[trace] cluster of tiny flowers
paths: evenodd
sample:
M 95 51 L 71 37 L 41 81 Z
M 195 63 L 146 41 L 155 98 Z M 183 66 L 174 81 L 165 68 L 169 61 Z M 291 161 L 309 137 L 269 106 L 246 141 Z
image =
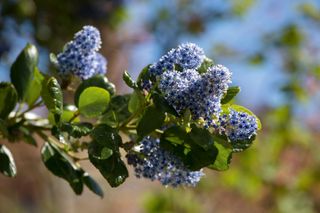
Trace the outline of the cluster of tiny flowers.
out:
M 254 135 L 256 134 L 257 129 L 257 125 L 256 118 L 244 112 L 240 112 L 230 109 L 230 112 L 228 116 L 223 116 L 220 122 L 220 123 L 224 130 L 223 130 L 228 138 L 232 141 L 241 141 L 249 139 Z
M 134 169 L 136 177 L 140 178 L 142 177 L 147 178 L 152 180 L 156 180 L 160 181 L 162 185 L 175 187 L 180 185 L 191 186 L 195 186 L 199 182 L 201 178 L 204 174 L 201 170 L 199 171 L 192 171 L 186 168 L 182 161 L 178 158 L 169 152 L 161 148 L 159 139 L 155 139 L 148 136 L 143 139 L 141 146 L 139 149 L 139 154 L 131 153 L 127 155 L 128 164 L 132 165 L 136 169 Z
M 159 76 L 165 71 L 170 71 L 174 70 L 175 65 L 179 65 L 182 69 L 198 69 L 201 65 L 205 57 L 205 55 L 203 49 L 192 43 L 184 43 L 186 44 L 182 44 L 175 49 L 173 49 L 159 59 L 159 61 L 155 63 L 149 68 L 149 72 L 153 75 L 155 76 Z
M 91 26 L 84 26 L 83 29 L 75 34 L 74 39 L 66 44 L 63 52 L 58 54 L 57 58 L 59 66 L 59 74 L 64 77 L 64 76 L 73 75 L 80 77 L 82 79 L 86 79 L 91 77 L 97 74 L 106 74 L 106 69 L 107 61 L 102 55 L 97 52 L 101 47 L 101 39 L 99 31 L 95 27 Z
M 218 97 L 222 97 L 228 88 L 228 84 L 232 83 L 231 82 L 231 73 L 228 68 L 225 67 L 221 65 L 217 65 L 215 66 L 209 67 L 205 74 L 203 74 L 203 79 L 211 86 L 206 88 L 208 90 L 210 90 L 206 92 L 212 93 L 213 90 L 215 94 Z
M 181 72 L 179 71 L 164 72 L 160 78 L 159 89 L 164 95 L 169 104 L 175 108 L 179 114 L 188 108 L 191 112 L 194 120 L 202 117 L 206 122 L 206 126 L 209 126 L 213 124 L 212 116 L 218 117 L 221 110 L 220 100 L 227 89 L 228 85 L 231 81 L 231 72 L 225 67 L 221 65 L 217 65 L 209 68 L 205 74 L 199 74 L 196 70 L 192 69 L 185 70 Z

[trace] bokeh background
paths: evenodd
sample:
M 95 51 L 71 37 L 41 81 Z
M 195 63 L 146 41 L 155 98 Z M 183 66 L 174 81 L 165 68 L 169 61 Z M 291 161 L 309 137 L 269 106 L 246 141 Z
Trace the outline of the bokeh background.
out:
M 183 42 L 193 42 L 204 48 L 207 55 L 217 63 L 223 64 L 233 71 L 233 84 L 241 87 L 242 91 L 236 101 L 249 108 L 262 119 L 263 128 L 252 148 L 243 153 L 234 155 L 230 170 L 223 172 L 208 171 L 198 187 L 173 189 L 163 187 L 156 183 L 146 180 L 136 179 L 131 171 L 128 181 L 116 189 L 111 188 L 95 169 L 84 162 L 84 167 L 104 186 L 105 198 L 101 199 L 87 190 L 80 196 L 74 195 L 67 182 L 50 174 L 41 162 L 39 150 L 26 144 L 9 144 L 2 140 L 12 151 L 17 163 L 18 175 L 14 180 L 0 175 L 0 213 L 85 212 L 144 212 L 148 213 L 165 212 L 191 213 L 196 212 L 262 212 L 305 213 L 320 212 L 320 0 L 138 0 L 45 0 L 0 0 L 0 81 L 9 80 L 10 65 L 27 42 L 32 42 L 41 50 L 40 69 L 44 72 L 49 70 L 48 56 L 50 52 L 58 53 L 65 42 L 70 40 L 76 31 L 89 24 L 96 26 L 102 32 L 103 44 L 102 52 L 108 59 L 108 78 L 118 86 L 118 93 L 122 94 L 130 91 L 121 81 L 122 72 L 127 69 L 135 78 L 144 66 L 157 60 L 162 54 Z

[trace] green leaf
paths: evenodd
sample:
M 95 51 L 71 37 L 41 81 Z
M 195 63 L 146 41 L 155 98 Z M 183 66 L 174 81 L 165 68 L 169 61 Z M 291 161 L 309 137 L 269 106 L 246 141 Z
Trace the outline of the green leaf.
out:
M 135 89 L 136 87 L 137 89 L 137 85 L 130 75 L 127 71 L 124 71 L 123 75 L 123 79 L 127 85 L 128 86 L 131 88 Z
M 212 66 L 214 65 L 214 63 L 211 59 L 207 58 L 206 57 L 198 70 L 199 73 L 203 73 L 207 72 L 207 69 Z
M 82 123 L 73 123 L 75 124 L 67 123 L 62 123 L 61 127 L 61 131 L 66 132 L 71 136 L 75 138 L 80 138 L 84 136 L 89 135 L 92 129 L 93 129 L 93 125 L 91 123 L 87 123 L 86 122 Z
M 126 167 L 124 163 L 121 159 L 120 156 L 119 149 L 115 148 L 113 151 L 112 155 L 107 158 L 105 158 L 104 154 L 103 154 L 106 147 L 95 141 L 93 141 L 89 146 L 88 152 L 90 161 L 100 172 L 106 180 L 107 180 L 111 187 L 116 187 L 123 183 L 128 176 L 128 172 Z M 96 157 L 102 154 L 104 155 L 100 158 Z
M 218 159 L 219 151 L 215 145 L 214 137 L 208 130 L 199 128 L 195 124 L 191 125 L 192 130 L 188 133 L 182 128 L 178 126 L 173 126 L 165 130 L 160 139 L 160 146 L 180 158 L 189 169 L 194 170 L 198 170 L 204 167 L 211 165 L 215 163 L 217 159 L 221 162 L 220 158 Z
M 39 68 L 35 67 L 32 80 L 31 79 L 31 83 L 27 89 L 27 91 L 25 95 L 24 100 L 29 106 L 29 107 L 31 106 L 39 99 L 42 87 L 42 83 L 44 79 L 44 77 L 38 69 Z
M 58 82 L 54 77 L 44 78 L 42 87 L 41 96 L 43 100 L 49 111 L 50 112 L 54 114 L 56 119 L 55 118 L 56 122 L 60 120 L 60 117 L 63 111 L 63 98 L 62 91 Z
M 164 122 L 165 118 L 165 114 L 157 108 L 154 106 L 150 106 L 148 107 L 147 107 L 137 127 L 137 131 L 138 135 L 142 137 L 147 135 L 152 132 L 156 129 L 161 128 Z
M 168 151 L 181 159 L 186 167 L 194 171 L 210 165 L 214 163 L 215 162 L 218 155 L 218 151 L 216 147 L 212 145 L 211 147 L 206 150 L 196 144 L 192 143 L 185 144 L 187 143 L 180 144 L 169 141 L 162 137 L 161 136 L 160 142 L 160 146 L 164 149 Z
M 214 163 L 218 155 L 218 150 L 217 148 L 213 146 L 210 148 L 206 150 L 199 146 L 192 146 L 190 152 L 188 152 L 186 158 L 185 163 L 188 168 L 192 170 L 199 170 L 204 167 L 208 166 Z
M 193 143 L 198 145 L 204 149 L 206 150 L 210 149 L 213 145 L 214 141 L 212 136 L 210 132 L 206 129 L 199 128 L 194 124 L 192 124 L 191 127 L 192 129 L 188 136 L 187 140 L 190 141 L 191 139 L 192 143 Z
M 93 140 L 94 140 L 101 145 L 105 147 L 107 147 L 113 150 L 116 150 L 122 142 L 122 140 L 116 129 L 113 128 L 105 124 L 101 124 L 97 126 L 96 126 L 90 134 Z
M 123 183 L 128 176 L 128 172 L 126 167 L 124 163 L 120 157 L 119 146 L 122 142 L 121 138 L 117 131 L 109 126 L 104 124 L 100 124 L 91 132 L 91 136 L 93 140 L 90 144 L 88 149 L 89 157 L 91 162 L 100 172 L 109 183 L 112 187 L 116 187 Z
M 108 172 L 108 171 L 110 168 L 108 168 L 108 170 L 103 170 L 102 174 L 108 181 L 111 187 L 116 187 L 120 185 L 125 182 L 126 178 L 129 176 L 127 168 L 124 162 L 119 158 L 115 158 L 115 156 L 112 156 L 110 161 L 109 159 L 106 161 L 110 162 L 108 167 L 110 167 L 110 165 L 112 165 L 114 166 L 111 166 L 111 172 Z
M 244 112 L 250 115 L 255 117 L 256 119 L 257 124 L 258 128 L 258 130 L 261 130 L 262 129 L 262 125 L 260 119 L 252 112 L 248 109 L 242 106 L 233 104 L 227 107 L 230 109 L 230 108 L 236 111 L 243 112 Z
M 145 102 L 145 97 L 139 92 L 141 91 L 135 90 L 132 94 L 129 101 L 128 108 L 129 112 L 133 113 L 137 111 L 143 107 Z
M 97 87 L 87 87 L 81 94 L 79 100 L 79 109 L 80 113 L 89 118 L 94 117 L 96 117 L 102 114 L 107 109 L 110 99 L 110 95 L 108 91 L 104 89 Z
M 77 111 L 78 109 L 73 105 L 65 105 L 63 108 L 63 110 L 60 121 L 62 122 L 60 123 L 69 122 L 70 120 L 74 115 Z M 54 115 L 50 112 L 49 111 L 48 117 L 49 123 L 53 125 L 56 125 L 56 123 L 54 119 Z M 79 116 L 72 121 L 72 123 L 79 123 L 80 121 Z
M 187 134 L 181 127 L 177 126 L 173 126 L 165 130 L 163 134 L 161 135 L 161 139 L 165 139 L 165 140 L 170 142 L 174 144 L 183 144 L 186 139 L 187 135 Z
M 240 91 L 240 87 L 236 86 L 234 86 L 229 88 L 228 88 L 227 92 L 224 96 L 221 101 L 221 104 L 226 104 L 232 100 Z
M 179 115 L 174 108 L 170 105 L 169 104 L 163 96 L 162 96 L 158 93 L 154 92 L 152 95 L 153 103 L 154 101 L 155 106 L 163 112 L 166 112 L 171 114 L 175 116 L 179 116 Z
M 116 126 L 127 119 L 131 116 L 131 114 L 128 109 L 128 104 L 131 96 L 129 95 L 119 95 L 114 97 L 113 96 L 109 104 L 109 107 L 106 114 L 101 118 L 100 122 L 103 123 L 107 124 L 111 126 Z
M 17 172 L 15 163 L 12 155 L 9 149 L 4 145 L 1 145 L 0 143 L 0 172 L 4 174 L 5 176 L 12 177 L 16 176 Z
M 84 172 L 83 177 L 82 175 L 82 180 L 85 185 L 93 192 L 98 195 L 102 198 L 104 197 L 104 195 L 103 191 L 99 185 L 88 173 Z
M 214 145 L 218 150 L 218 154 L 214 163 L 208 166 L 208 168 L 213 169 L 219 171 L 224 171 L 228 169 L 229 169 L 229 165 L 232 157 L 232 148 L 230 144 L 226 141 L 223 142 L 219 141 L 215 141 Z
M 81 194 L 83 190 L 82 173 L 81 169 L 76 166 L 69 158 L 66 154 L 61 152 L 58 148 L 53 145 L 46 142 L 43 146 L 41 150 L 42 159 L 44 163 L 48 170 L 50 170 L 53 174 L 66 180 L 70 185 L 76 194 Z
M 6 119 L 11 111 L 13 110 L 17 102 L 17 97 L 18 99 L 17 93 L 14 87 L 11 83 L 1 82 L 0 85 L 0 118 Z
M 17 91 L 19 99 L 23 100 L 28 90 L 28 88 L 32 81 L 35 68 L 36 68 L 38 61 L 38 53 L 37 49 L 34 45 L 28 44 L 26 46 L 21 52 L 13 64 L 10 71 L 10 75 L 11 81 L 15 87 Z
M 184 162 L 187 167 L 188 162 L 186 160 L 186 154 L 190 151 L 190 147 L 186 147 L 185 144 L 181 144 L 170 141 L 163 137 L 161 137 L 160 140 L 160 147 L 164 149 L 178 157 Z
M 146 81 L 151 80 L 151 77 L 149 71 L 149 67 L 152 65 L 150 64 L 148 65 L 142 69 L 142 70 L 139 75 L 137 79 L 137 84 L 140 89 L 144 89 L 141 86 L 145 80 Z
M 115 93 L 115 85 L 108 81 L 107 77 L 106 77 L 102 75 L 96 75 L 92 77 L 83 81 L 82 82 L 78 87 L 74 95 L 74 101 L 76 106 L 79 106 L 79 99 L 82 92 L 89 87 L 97 87 L 102 88 L 108 91 L 111 96 L 113 96 Z

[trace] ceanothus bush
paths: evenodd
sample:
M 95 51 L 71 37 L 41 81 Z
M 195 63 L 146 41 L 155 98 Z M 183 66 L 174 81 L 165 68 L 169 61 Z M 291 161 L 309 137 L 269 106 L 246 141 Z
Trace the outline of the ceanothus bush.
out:
M 35 146 L 41 142 L 35 140 L 36 135 L 42 139 L 41 157 L 44 164 L 53 174 L 66 180 L 76 194 L 81 194 L 85 186 L 99 196 L 103 196 L 103 191 L 95 181 L 81 166 L 81 161 L 89 160 L 113 188 L 123 184 L 129 175 L 126 164 L 123 160 L 121 149 L 126 153 L 127 164 L 133 168 L 136 177 L 157 181 L 166 186 L 196 186 L 204 174 L 205 168 L 221 171 L 228 169 L 232 154 L 243 151 L 249 147 L 255 139 L 257 132 L 262 127 L 259 119 L 250 111 L 244 107 L 231 103 L 241 88 L 231 85 L 231 71 L 223 65 L 218 65 L 205 56 L 203 49 L 192 43 L 185 43 L 171 50 L 154 63 L 145 67 L 141 72 L 137 80 L 133 80 L 127 72 L 123 72 L 123 79 L 133 92 L 125 95 L 116 95 L 115 87 L 104 75 L 107 70 L 107 60 L 98 52 L 101 46 L 100 32 L 94 26 L 86 26 L 75 34 L 73 40 L 68 42 L 56 57 L 52 52 L 50 59 L 54 66 L 44 74 L 38 68 L 38 51 L 34 45 L 27 44 L 10 68 L 11 82 L 0 82 L 0 137 L 10 142 L 22 141 Z M 15 176 L 17 172 L 13 157 L 9 149 L 4 145 L 0 145 L 0 171 L 7 176 Z M 46 107 L 49 116 L 41 117 L 32 111 L 38 107 Z M 74 93 L 73 102 L 63 98 L 63 94 L 69 91 Z M 84 151 L 88 157 L 82 157 Z

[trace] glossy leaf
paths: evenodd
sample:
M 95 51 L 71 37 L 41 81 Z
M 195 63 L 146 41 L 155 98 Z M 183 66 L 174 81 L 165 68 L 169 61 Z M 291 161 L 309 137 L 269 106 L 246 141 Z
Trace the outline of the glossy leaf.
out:
M 218 154 L 214 163 L 208 166 L 208 168 L 220 171 L 224 171 L 228 169 L 229 169 L 229 165 L 232 157 L 232 148 L 230 144 L 226 141 L 215 141 L 214 145 L 217 149 L 218 150 Z
M 15 87 L 17 91 L 18 96 L 20 100 L 23 100 L 26 94 L 27 94 L 28 88 L 32 81 L 34 73 L 34 71 L 37 65 L 38 61 L 38 53 L 37 49 L 34 45 L 28 44 L 26 46 L 18 56 L 14 63 L 13 63 L 11 67 L 10 74 L 11 81 Z
M 185 162 L 186 166 L 192 170 L 198 170 L 202 168 L 210 165 L 214 163 L 218 155 L 218 150 L 217 148 L 213 146 L 210 148 L 206 150 L 199 146 L 192 146 L 190 152 L 188 152 L 186 158 Z
M 130 86 L 128 87 L 135 89 L 133 88 L 137 88 L 137 85 L 130 75 L 126 70 L 123 74 L 123 79 L 127 86 Z
M 147 81 L 151 79 L 151 77 L 149 71 L 149 67 L 152 65 L 150 64 L 148 65 L 142 69 L 142 70 L 139 75 L 137 79 L 137 85 L 140 89 L 144 89 L 141 86 L 145 80 L 146 81 Z
M 224 96 L 221 101 L 221 104 L 226 104 L 230 102 L 240 91 L 240 87 L 236 86 L 228 88 L 227 92 Z
M 186 147 L 185 144 L 181 144 L 170 141 L 163 137 L 161 137 L 160 140 L 160 147 L 167 151 L 168 151 L 181 159 L 185 164 L 187 167 L 188 162 L 186 160 L 186 156 L 189 151 L 190 151 L 190 147 Z
M 52 77 L 44 79 L 42 87 L 41 96 L 43 100 L 49 111 L 55 115 L 57 119 L 54 120 L 60 120 L 60 117 L 63 111 L 63 98 L 62 91 L 58 82 L 54 77 Z
M 90 144 L 88 149 L 89 157 L 91 162 L 100 172 L 109 183 L 112 187 L 116 187 L 123 183 L 128 176 L 128 172 L 126 167 L 124 163 L 120 157 L 119 146 L 122 142 L 120 135 L 118 135 L 117 131 L 109 126 L 104 124 L 99 125 L 92 131 L 91 136 L 93 140 Z
M 161 135 L 161 139 L 164 139 L 174 144 L 183 144 L 186 139 L 187 135 L 187 134 L 181 127 L 177 126 L 172 126 L 165 130 L 163 134 Z
M 192 130 L 191 131 L 188 135 L 187 141 L 191 141 L 195 144 L 199 145 L 201 147 L 206 150 L 210 149 L 213 145 L 214 141 L 212 135 L 211 137 L 211 133 L 206 129 L 204 129 L 200 128 L 193 124 L 194 125 L 191 125 Z
M 0 172 L 4 174 L 5 176 L 12 177 L 16 176 L 17 172 L 16 166 L 12 155 L 9 149 L 4 145 L 1 145 L 0 143 Z
M 26 94 L 24 98 L 24 100 L 29 106 L 29 107 L 31 106 L 39 99 L 42 87 L 42 83 L 44 79 L 44 77 L 38 69 L 39 68 L 35 68 L 34 71 L 33 77 L 31 81 L 31 83 L 28 88 Z
M 129 112 L 133 113 L 137 111 L 143 107 L 144 105 L 145 99 L 144 97 L 139 91 L 135 90 L 130 97 L 129 104 L 128 103 L 128 108 Z
M 0 118 L 6 119 L 9 114 L 14 108 L 17 102 L 17 98 L 18 99 L 17 93 L 14 87 L 11 83 L 7 83 L 3 82 L 1 83 L 0 84 Z
M 76 194 L 81 194 L 83 190 L 83 184 L 81 176 L 81 170 L 63 153 L 56 147 L 53 145 L 46 142 L 43 146 L 41 150 L 42 159 L 44 163 L 48 170 L 50 170 L 53 174 L 66 180 L 70 185 Z
M 121 137 L 117 134 L 116 130 L 106 125 L 103 124 L 98 126 L 92 131 L 91 136 L 93 139 L 89 146 L 88 152 L 89 154 L 89 158 L 91 162 L 100 172 L 109 183 L 112 187 L 116 187 L 123 183 L 128 176 L 128 172 L 125 165 L 120 157 L 119 146 L 121 142 Z
M 102 75 L 97 75 L 83 81 L 82 82 L 78 87 L 74 95 L 74 101 L 76 106 L 79 106 L 79 99 L 81 94 L 86 88 L 91 87 L 97 87 L 102 88 L 108 91 L 111 96 L 113 96 L 115 93 L 115 88 L 114 84 L 108 81 L 107 77 L 106 77 Z
M 107 109 L 110 99 L 110 95 L 108 91 L 104 89 L 97 87 L 87 87 L 81 94 L 79 100 L 79 110 L 81 114 L 89 118 L 94 117 L 96 117 L 102 114 Z
M 129 112 L 128 105 L 130 99 L 130 95 L 119 95 L 112 97 L 112 98 L 110 102 L 109 107 L 106 114 L 101 118 L 100 122 L 103 123 L 107 124 L 111 126 L 116 126 L 120 123 L 124 121 L 130 117 L 131 113 Z
M 137 127 L 137 131 L 138 135 L 142 137 L 147 135 L 156 129 L 161 128 L 164 122 L 165 118 L 165 114 L 157 108 L 154 106 L 151 106 L 147 107 Z
M 126 167 L 124 163 L 120 158 L 120 155 L 114 152 L 113 155 L 106 159 L 94 157 L 98 155 L 97 153 L 102 153 L 102 151 L 104 147 L 98 144 L 99 143 L 92 142 L 90 145 L 88 150 L 90 162 L 97 168 L 106 180 L 107 180 L 111 187 L 116 187 L 122 184 L 128 176 L 128 172 Z
M 207 58 L 206 57 L 198 70 L 199 73 L 203 73 L 207 72 L 207 69 L 212 66 L 214 65 L 214 63 L 211 59 Z
M 87 123 L 83 122 L 85 123 L 73 123 L 75 124 L 69 123 L 62 123 L 60 131 L 66 132 L 71 136 L 75 138 L 79 138 L 90 134 L 91 130 L 93 129 L 93 125 L 91 123 Z
M 122 142 L 122 140 L 120 136 L 117 132 L 117 130 L 105 124 L 101 124 L 97 126 L 96 126 L 91 133 L 91 136 L 96 142 L 105 147 L 107 147 L 113 150 L 117 150 L 119 146 Z

